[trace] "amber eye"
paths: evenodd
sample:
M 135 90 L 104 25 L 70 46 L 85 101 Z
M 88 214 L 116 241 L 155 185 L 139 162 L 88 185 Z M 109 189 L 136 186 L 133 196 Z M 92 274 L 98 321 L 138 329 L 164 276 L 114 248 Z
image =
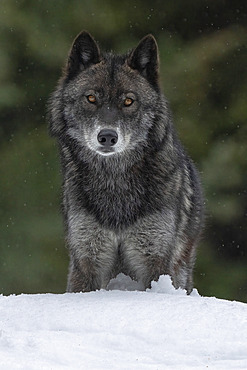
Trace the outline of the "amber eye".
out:
M 88 95 L 87 98 L 90 103 L 95 103 L 96 101 L 96 96 L 94 95 Z
M 126 107 L 131 105 L 134 101 L 134 100 L 130 98 L 126 98 L 124 101 L 124 104 Z

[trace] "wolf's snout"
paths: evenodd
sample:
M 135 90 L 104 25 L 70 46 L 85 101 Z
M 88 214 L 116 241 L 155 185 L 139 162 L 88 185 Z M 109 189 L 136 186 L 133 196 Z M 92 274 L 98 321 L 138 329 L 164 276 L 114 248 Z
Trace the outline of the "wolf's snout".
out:
M 117 143 L 118 139 L 118 135 L 116 131 L 109 129 L 102 129 L 99 133 L 97 137 L 98 142 L 103 146 L 113 146 Z

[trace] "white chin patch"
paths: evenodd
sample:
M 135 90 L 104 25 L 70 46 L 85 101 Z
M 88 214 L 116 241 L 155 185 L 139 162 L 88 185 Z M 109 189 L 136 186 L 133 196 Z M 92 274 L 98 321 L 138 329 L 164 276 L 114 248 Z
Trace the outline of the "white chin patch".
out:
M 117 153 L 116 151 L 104 152 L 103 152 L 100 150 L 96 150 L 96 154 L 97 153 L 103 156 L 109 156 L 113 155 Z

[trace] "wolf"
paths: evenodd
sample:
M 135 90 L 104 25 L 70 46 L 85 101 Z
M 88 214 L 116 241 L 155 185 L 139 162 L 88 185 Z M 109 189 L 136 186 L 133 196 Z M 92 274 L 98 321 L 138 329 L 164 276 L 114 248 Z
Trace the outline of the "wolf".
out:
M 63 74 L 49 101 L 50 132 L 57 140 L 60 153 L 63 178 L 63 213 L 70 259 L 67 292 L 85 292 L 106 288 L 111 278 L 122 272 L 142 284 L 145 289 L 162 274 L 169 274 L 175 288 L 182 287 L 189 294 L 193 287 L 193 270 L 196 254 L 196 247 L 200 238 L 203 224 L 203 197 L 198 172 L 183 147 L 175 131 L 167 101 L 161 90 L 159 80 L 159 55 L 156 40 L 151 34 L 144 37 L 135 48 L 123 55 L 117 55 L 111 52 L 102 53 L 93 37 L 87 31 L 82 31 L 73 42 Z

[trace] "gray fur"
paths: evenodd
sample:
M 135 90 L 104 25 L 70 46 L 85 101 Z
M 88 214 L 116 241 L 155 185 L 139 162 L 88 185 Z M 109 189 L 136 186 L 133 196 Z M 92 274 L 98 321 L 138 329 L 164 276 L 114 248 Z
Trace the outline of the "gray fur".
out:
M 174 130 L 167 102 L 160 91 L 158 80 L 158 53 L 155 39 L 150 35 L 146 36 L 133 51 L 124 56 L 119 56 L 112 54 L 101 54 L 96 43 L 87 32 L 82 32 L 74 41 L 64 74 L 50 100 L 49 105 L 50 128 L 52 135 L 57 138 L 60 150 L 63 174 L 63 208 L 70 259 L 67 291 L 71 292 L 88 291 L 105 288 L 111 278 L 122 272 L 143 283 L 145 288 L 150 287 L 151 280 L 157 280 L 161 274 L 169 274 L 175 287 L 185 288 L 189 294 L 194 286 L 192 276 L 196 250 L 203 223 L 203 204 L 200 185 L 196 169 L 184 150 Z M 102 129 L 115 130 L 119 139 L 116 144 L 107 148 L 98 143 L 97 136 Z M 130 106 L 124 106 L 125 98 L 132 99 Z M 95 103 L 89 102 L 88 95 L 97 98 Z

